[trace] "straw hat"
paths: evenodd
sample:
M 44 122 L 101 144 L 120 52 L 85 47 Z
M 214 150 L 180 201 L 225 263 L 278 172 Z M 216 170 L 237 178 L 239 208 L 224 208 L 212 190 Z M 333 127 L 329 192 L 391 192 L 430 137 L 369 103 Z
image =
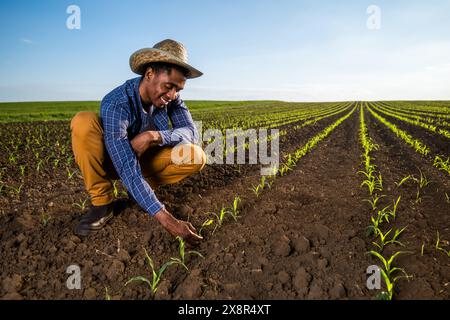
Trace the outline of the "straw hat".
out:
M 166 39 L 154 45 L 153 48 L 144 48 L 137 51 L 132 54 L 129 61 L 131 70 L 136 73 L 142 75 L 145 73 L 147 64 L 153 62 L 162 62 L 174 64 L 184 68 L 189 72 L 186 78 L 190 79 L 198 77 L 204 74 L 188 64 L 187 57 L 187 49 L 180 43 L 170 39 Z

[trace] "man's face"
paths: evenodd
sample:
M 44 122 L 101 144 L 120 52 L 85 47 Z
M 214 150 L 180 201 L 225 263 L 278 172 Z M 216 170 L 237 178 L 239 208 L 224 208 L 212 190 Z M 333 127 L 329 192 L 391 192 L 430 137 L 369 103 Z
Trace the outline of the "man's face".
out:
M 177 98 L 178 94 L 184 87 L 186 79 L 182 73 L 174 68 L 173 67 L 169 74 L 169 72 L 163 70 L 158 73 L 151 71 L 148 73 L 146 75 L 148 81 L 146 87 L 148 95 L 152 103 L 156 107 L 162 107 L 166 105 L 173 100 Z

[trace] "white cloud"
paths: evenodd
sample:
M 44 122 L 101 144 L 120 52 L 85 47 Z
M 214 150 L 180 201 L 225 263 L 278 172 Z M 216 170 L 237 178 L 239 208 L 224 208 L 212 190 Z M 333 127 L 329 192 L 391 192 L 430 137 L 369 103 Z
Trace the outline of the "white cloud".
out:
M 22 38 L 19 40 L 23 43 L 28 44 L 33 44 L 34 42 L 33 40 L 26 38 Z

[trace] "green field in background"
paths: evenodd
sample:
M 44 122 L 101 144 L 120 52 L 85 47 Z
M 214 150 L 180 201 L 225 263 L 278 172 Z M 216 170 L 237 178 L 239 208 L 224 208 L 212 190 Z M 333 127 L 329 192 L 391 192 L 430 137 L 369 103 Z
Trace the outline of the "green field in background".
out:
M 55 102 L 28 102 L 0 103 L 0 122 L 20 122 L 37 121 L 60 120 L 70 120 L 78 111 L 92 111 L 99 112 L 100 105 L 100 101 L 61 101 Z M 214 111 L 214 109 L 220 109 L 234 107 L 254 106 L 256 104 L 264 105 L 270 103 L 277 103 L 274 101 L 202 101 L 197 100 L 193 101 L 184 101 L 194 115 L 197 111 Z

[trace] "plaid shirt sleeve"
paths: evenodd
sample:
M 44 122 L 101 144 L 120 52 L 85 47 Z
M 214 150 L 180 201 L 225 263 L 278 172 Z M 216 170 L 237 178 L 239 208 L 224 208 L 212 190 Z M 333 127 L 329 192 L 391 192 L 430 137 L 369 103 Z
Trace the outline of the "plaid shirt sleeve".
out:
M 188 143 L 197 144 L 199 139 L 199 134 L 197 129 L 194 123 L 191 115 L 187 107 L 181 98 L 176 98 L 168 107 L 168 115 L 171 121 L 172 125 L 172 129 L 168 130 L 162 130 L 158 132 L 161 134 L 162 141 L 161 146 L 173 146 L 180 143 Z
M 115 168 L 126 188 L 141 207 L 151 215 L 154 215 L 164 207 L 157 198 L 154 192 L 144 178 L 141 171 L 140 165 L 132 148 L 129 140 L 127 131 L 130 121 L 130 113 L 124 108 L 110 101 L 102 101 L 101 112 L 101 117 L 103 125 L 105 146 L 111 158 Z

